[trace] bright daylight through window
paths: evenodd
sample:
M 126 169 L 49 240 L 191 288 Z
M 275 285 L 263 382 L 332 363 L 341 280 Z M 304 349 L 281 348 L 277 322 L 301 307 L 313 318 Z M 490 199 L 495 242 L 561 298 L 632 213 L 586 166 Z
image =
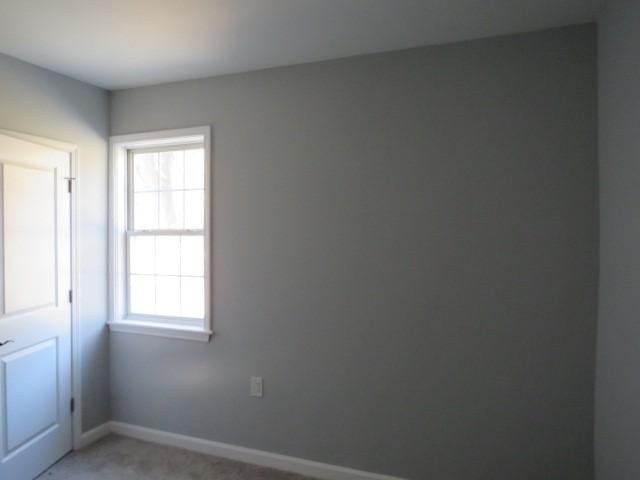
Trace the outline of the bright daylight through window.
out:
M 129 316 L 148 315 L 176 318 L 204 318 L 204 150 L 201 145 L 129 152 L 129 197 L 130 203 L 128 228 L 127 232 L 129 263 L 128 281 L 129 287 Z
M 209 221 L 210 187 L 210 128 L 205 126 L 175 130 L 116 136 L 111 138 L 111 158 L 110 209 L 111 219 L 110 244 L 110 329 L 119 332 L 166 336 L 175 338 L 208 341 L 211 334 L 210 293 L 210 234 Z

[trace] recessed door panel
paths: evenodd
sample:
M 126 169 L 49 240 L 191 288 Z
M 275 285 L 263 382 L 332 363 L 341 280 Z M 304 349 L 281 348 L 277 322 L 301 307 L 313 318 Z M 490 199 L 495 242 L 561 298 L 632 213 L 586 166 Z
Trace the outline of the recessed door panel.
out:
M 6 314 L 53 304 L 56 298 L 56 214 L 55 170 L 5 164 L 3 170 L 4 238 L 4 284 L 5 310 Z
M 42 433 L 56 425 L 58 418 L 58 402 L 57 385 L 58 381 L 57 350 L 57 343 L 55 338 L 34 346 L 24 349 L 2 358 L 3 377 L 4 383 L 6 419 L 7 454 L 32 440 Z

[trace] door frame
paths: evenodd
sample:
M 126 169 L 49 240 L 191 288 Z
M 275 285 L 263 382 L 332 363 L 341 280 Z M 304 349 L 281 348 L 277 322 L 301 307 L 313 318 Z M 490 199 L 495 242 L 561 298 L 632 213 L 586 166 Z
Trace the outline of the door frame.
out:
M 71 233 L 70 231 L 71 247 L 70 257 L 71 263 L 70 277 L 73 296 L 70 309 L 71 313 L 71 377 L 72 390 L 71 394 L 74 401 L 74 411 L 72 415 L 72 446 L 74 450 L 82 446 L 82 381 L 81 358 L 82 351 L 81 346 L 81 325 L 79 311 L 80 286 L 78 280 L 79 240 L 77 218 L 78 220 L 78 179 L 79 171 L 78 167 L 79 159 L 78 148 L 76 144 L 56 140 L 48 138 L 0 128 L 0 134 L 37 144 L 65 152 L 70 155 L 70 175 L 72 179 L 72 185 L 70 202 L 71 208 L 70 215 Z

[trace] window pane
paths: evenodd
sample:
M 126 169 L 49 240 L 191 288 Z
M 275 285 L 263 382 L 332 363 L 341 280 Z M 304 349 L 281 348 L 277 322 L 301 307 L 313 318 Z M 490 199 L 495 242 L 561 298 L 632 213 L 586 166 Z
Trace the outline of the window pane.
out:
M 181 277 L 181 292 L 182 314 L 183 317 L 194 318 L 204 318 L 204 278 Z
M 160 202 L 159 223 L 159 229 L 180 229 L 184 228 L 184 192 L 179 191 L 177 192 L 160 192 L 159 195 Z
M 185 223 L 184 228 L 189 229 L 203 229 L 204 217 L 204 191 L 200 190 L 195 191 L 185 191 Z
M 170 190 L 183 189 L 184 181 L 184 151 L 169 151 L 159 153 L 159 185 L 161 190 Z
M 181 274 L 189 276 L 204 276 L 204 241 L 202 236 L 183 236 L 181 239 Z
M 180 277 L 166 276 L 157 276 L 156 279 L 157 284 L 156 303 L 156 314 L 166 316 L 180 316 Z
M 176 236 L 158 236 L 156 239 L 156 249 L 157 253 L 156 258 L 156 273 L 160 275 L 180 275 L 180 237 Z
M 129 253 L 130 267 L 130 273 L 147 274 L 155 274 L 155 237 L 147 236 L 132 236 L 130 239 L 130 249 Z
M 136 193 L 134 196 L 134 230 L 141 230 L 158 229 L 158 193 Z
M 155 299 L 156 295 L 155 290 L 155 277 L 143 275 L 130 275 L 130 307 L 131 313 L 154 315 L 155 313 Z
M 132 229 L 151 231 L 143 235 L 132 233 L 129 237 L 129 306 L 131 314 L 152 315 L 167 317 L 204 318 L 205 294 L 204 235 L 179 235 L 160 235 L 152 230 L 202 230 L 205 222 L 204 211 L 205 161 L 203 148 L 185 149 L 171 150 L 152 153 L 133 153 L 131 168 L 132 179 L 130 183 L 133 221 Z
M 134 191 L 154 191 L 158 189 L 158 153 L 143 153 L 141 154 L 134 154 L 133 159 L 134 181 Z
M 204 149 L 191 149 L 185 151 L 185 189 L 204 189 Z

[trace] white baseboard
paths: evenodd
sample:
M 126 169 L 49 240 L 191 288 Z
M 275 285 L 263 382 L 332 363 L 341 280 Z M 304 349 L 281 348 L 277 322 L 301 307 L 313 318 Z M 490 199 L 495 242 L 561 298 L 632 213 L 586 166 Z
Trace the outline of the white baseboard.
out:
M 348 468 L 282 455 L 212 441 L 148 428 L 120 422 L 110 422 L 108 431 L 125 436 L 155 443 L 172 446 L 209 455 L 226 458 L 260 466 L 282 470 L 316 478 L 322 480 L 404 480 L 397 477 L 366 472 Z
M 105 422 L 105 423 L 89 431 L 82 434 L 79 439 L 74 442 L 74 449 L 78 449 L 83 448 L 99 440 L 107 435 L 111 432 L 111 422 Z

